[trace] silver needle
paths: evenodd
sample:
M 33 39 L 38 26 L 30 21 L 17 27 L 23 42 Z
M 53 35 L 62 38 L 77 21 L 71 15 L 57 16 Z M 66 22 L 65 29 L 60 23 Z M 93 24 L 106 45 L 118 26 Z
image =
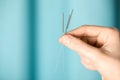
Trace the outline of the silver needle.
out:
M 64 12 L 62 15 L 62 31 L 64 34 Z
M 69 16 L 67 24 L 65 31 L 66 34 L 70 23 L 73 12 L 73 10 L 72 10 L 70 15 Z

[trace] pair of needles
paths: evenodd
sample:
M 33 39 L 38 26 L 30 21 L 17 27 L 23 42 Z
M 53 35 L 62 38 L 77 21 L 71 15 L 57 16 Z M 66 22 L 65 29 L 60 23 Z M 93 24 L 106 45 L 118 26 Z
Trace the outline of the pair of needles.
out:
M 66 27 L 64 25 L 64 12 L 62 15 L 62 32 L 63 34 L 67 33 L 68 29 L 71 19 L 73 12 L 73 10 L 72 10 L 70 15 L 69 16 Z
M 68 18 L 68 20 L 66 26 L 63 25 L 65 25 L 64 22 L 65 18 L 64 20 L 64 13 L 62 13 L 62 33 L 65 34 L 67 33 L 69 25 L 70 25 L 71 18 L 73 13 L 73 10 L 72 10 Z M 64 46 L 61 46 L 60 50 L 62 50 L 63 62 L 62 60 L 63 64 L 62 62 L 63 68 L 63 72 L 64 70 L 64 53 L 65 51 Z M 59 60 L 57 60 L 55 68 L 55 73 L 57 71 L 58 65 Z M 60 58 L 61 54 L 57 56 L 59 57 L 57 58 Z M 60 61 L 61 61 L 61 60 L 60 59 Z

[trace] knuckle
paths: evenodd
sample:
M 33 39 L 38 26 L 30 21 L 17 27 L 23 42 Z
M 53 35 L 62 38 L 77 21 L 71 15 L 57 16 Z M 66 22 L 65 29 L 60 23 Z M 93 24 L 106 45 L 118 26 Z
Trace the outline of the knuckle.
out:
M 114 27 L 110 29 L 114 30 L 112 31 L 118 32 L 118 29 Z
M 80 26 L 81 29 L 85 31 L 88 29 L 88 25 L 84 25 Z
M 86 29 L 89 27 L 92 27 L 92 25 L 83 25 L 79 27 Z
M 87 27 L 89 25 L 82 25 L 79 27 Z
M 117 28 L 113 27 L 112 27 L 107 30 L 109 30 L 111 34 L 119 34 L 119 30 Z

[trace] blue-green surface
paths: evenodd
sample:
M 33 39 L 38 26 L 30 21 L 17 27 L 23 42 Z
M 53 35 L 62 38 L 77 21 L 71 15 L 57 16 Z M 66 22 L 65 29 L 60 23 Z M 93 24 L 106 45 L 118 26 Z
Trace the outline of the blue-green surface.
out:
M 80 63 L 80 59 L 78 55 L 74 52 L 58 43 L 58 39 L 62 34 L 62 14 L 64 11 L 65 15 L 65 21 L 67 21 L 67 19 L 72 9 L 74 9 L 74 11 L 71 22 L 69 28 L 69 30 L 71 30 L 82 25 L 87 24 L 95 25 L 110 26 L 119 26 L 119 14 L 118 16 L 119 11 L 118 4 L 117 0 L 0 0 L 0 80 L 100 80 L 100 75 L 96 71 L 92 71 L 88 70 Z

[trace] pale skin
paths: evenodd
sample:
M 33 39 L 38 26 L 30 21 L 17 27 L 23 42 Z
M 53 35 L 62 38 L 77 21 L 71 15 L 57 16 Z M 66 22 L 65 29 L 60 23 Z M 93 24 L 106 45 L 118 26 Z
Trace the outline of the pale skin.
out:
M 85 26 L 78 27 L 78 28 L 71 31 L 67 33 L 61 37 L 60 36 L 59 42 L 69 48 L 73 50 L 78 53 L 78 54 L 81 58 L 81 63 L 87 68 L 91 70 L 97 70 L 101 75 L 102 76 L 102 80 L 120 80 L 120 32 L 115 28 L 109 28 L 101 26 L 83 25 Z

